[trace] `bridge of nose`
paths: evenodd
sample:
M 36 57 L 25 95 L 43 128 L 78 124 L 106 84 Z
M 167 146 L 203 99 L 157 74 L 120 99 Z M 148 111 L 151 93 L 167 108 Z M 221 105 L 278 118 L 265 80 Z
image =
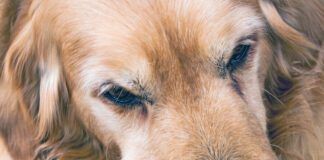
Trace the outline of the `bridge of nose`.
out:
M 251 116 L 249 112 L 244 109 L 244 103 L 234 103 L 229 100 L 235 96 L 234 95 L 229 95 L 220 100 L 216 100 L 203 103 L 202 101 L 198 102 L 192 101 L 176 113 L 178 126 L 184 131 L 182 132 L 187 134 L 187 139 L 182 139 L 182 143 L 187 143 L 185 150 L 189 153 L 192 153 L 191 157 L 197 157 L 197 159 L 215 159 L 220 160 L 224 159 L 257 160 L 261 157 L 266 160 L 275 160 L 268 141 L 264 132 L 255 118 L 256 117 Z

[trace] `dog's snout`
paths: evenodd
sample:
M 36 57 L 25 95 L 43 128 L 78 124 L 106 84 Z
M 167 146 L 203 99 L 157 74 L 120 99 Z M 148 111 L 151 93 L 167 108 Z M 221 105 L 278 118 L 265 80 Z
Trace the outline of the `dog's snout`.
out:
M 233 109 L 228 109 L 228 107 L 223 107 L 211 107 L 205 110 L 206 107 L 202 107 L 194 112 L 191 119 L 187 119 L 187 125 L 183 126 L 183 128 L 188 134 L 188 139 L 184 139 L 185 143 L 187 143 L 186 152 L 192 153 L 188 159 L 193 160 L 261 160 L 276 160 L 275 156 L 266 138 L 265 131 L 262 130 L 258 123 L 252 123 L 245 117 L 249 116 L 247 113 Z M 252 129 L 247 125 L 248 123 L 253 126 L 260 129 Z
M 202 144 L 200 153 L 197 153 L 199 156 L 193 160 L 277 160 L 271 149 L 265 149 L 267 148 L 261 145 L 259 146 L 251 145 L 254 147 L 252 148 L 245 143 L 243 141 L 242 143 L 238 140 L 237 144 L 230 143 L 226 144 L 223 141 L 219 144 L 216 143 L 212 144 L 209 142 Z M 188 158 L 192 160 L 194 159 Z M 196 156 L 198 155 L 193 155 Z
M 276 158 L 271 154 L 256 155 L 255 158 L 246 158 L 246 156 L 241 156 L 237 155 L 234 153 L 231 155 L 219 155 L 215 153 L 211 154 L 213 155 L 205 155 L 195 159 L 196 160 L 277 160 L 277 158 Z
M 201 142 L 196 144 L 201 148 L 199 149 L 193 149 L 196 150 L 200 150 L 194 155 L 193 156 L 198 158 L 188 158 L 191 160 L 246 160 L 277 160 L 271 149 L 267 146 L 263 145 L 261 141 L 260 143 L 260 144 L 253 144 L 242 141 L 239 139 L 235 139 L 234 136 L 231 140 L 231 137 L 224 141 L 221 141 L 213 142 L 213 140 L 207 139 L 205 140 L 211 142 Z M 235 142 L 230 142 L 232 141 L 237 141 Z

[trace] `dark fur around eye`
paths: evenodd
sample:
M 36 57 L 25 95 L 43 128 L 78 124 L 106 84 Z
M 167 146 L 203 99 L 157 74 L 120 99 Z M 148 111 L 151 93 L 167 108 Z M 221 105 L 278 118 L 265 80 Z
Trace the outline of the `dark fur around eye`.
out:
M 246 61 L 248 56 L 251 49 L 251 45 L 245 44 L 241 44 L 237 46 L 236 46 L 233 52 L 232 56 L 226 66 L 229 71 L 232 72 L 236 70 L 243 65 Z
M 138 105 L 142 105 L 143 104 L 141 98 L 135 95 L 123 88 L 118 86 L 114 86 L 112 87 L 106 91 L 104 91 L 102 95 L 105 99 L 110 101 L 119 106 L 124 107 L 133 107 Z

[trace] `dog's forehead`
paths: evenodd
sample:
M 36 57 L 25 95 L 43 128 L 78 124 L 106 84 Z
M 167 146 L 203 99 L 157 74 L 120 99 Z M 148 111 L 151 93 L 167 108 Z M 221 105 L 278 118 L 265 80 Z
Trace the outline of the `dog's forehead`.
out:
M 68 61 L 74 65 L 81 65 L 73 68 L 79 68 L 76 72 L 81 73 L 81 77 L 90 77 L 85 83 L 96 81 L 90 78 L 96 78 L 98 81 L 107 77 L 113 77 L 120 80 L 131 81 L 131 79 L 143 80 L 148 77 L 154 77 L 161 80 L 167 74 L 174 75 L 177 68 L 186 68 L 187 71 L 181 71 L 184 75 L 195 74 L 192 69 L 197 70 L 205 68 L 204 65 L 209 59 L 216 59 L 214 57 L 229 56 L 237 40 L 254 32 L 262 26 L 262 24 L 252 7 L 246 4 L 240 4 L 234 1 L 226 0 L 208 0 L 184 1 L 152 0 L 130 1 L 125 0 L 117 1 L 98 0 L 94 1 L 83 0 L 81 1 L 66 1 L 69 15 L 64 23 L 69 25 L 71 31 L 70 38 L 64 39 L 81 43 L 75 55 L 69 56 Z M 75 57 L 80 57 L 83 59 L 75 63 Z M 99 72 L 102 78 L 98 78 Z
M 131 0 L 133 1 L 125 0 L 116 1 L 110 0 L 78 0 L 80 1 L 70 0 L 61 4 L 63 9 L 56 11 L 62 19 L 63 25 L 69 25 L 71 30 L 77 34 L 82 35 L 90 39 L 95 40 L 96 38 L 116 39 L 127 41 L 132 44 L 136 40 L 145 43 L 149 42 L 151 44 L 162 39 L 166 39 L 174 44 L 179 43 L 178 46 L 190 46 L 192 39 L 196 39 L 207 45 L 230 43 L 245 34 L 247 35 L 260 26 L 260 20 L 254 9 L 253 3 L 246 3 L 229 0 L 196 0 L 192 1 L 188 0 Z

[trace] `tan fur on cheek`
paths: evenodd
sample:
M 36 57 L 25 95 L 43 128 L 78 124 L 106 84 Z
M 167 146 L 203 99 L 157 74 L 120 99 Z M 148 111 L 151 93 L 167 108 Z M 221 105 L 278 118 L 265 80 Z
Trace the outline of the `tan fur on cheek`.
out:
M 324 27 L 319 23 L 324 21 L 323 9 L 320 0 L 297 1 L 289 0 L 141 0 L 47 0 L 1 0 L 0 5 L 0 116 L 0 157 L 2 152 L 9 153 L 12 159 L 64 159 L 161 160 L 231 159 L 248 160 L 290 160 L 294 159 L 323 160 L 324 140 L 323 61 L 323 39 Z M 234 71 L 230 71 L 229 61 L 233 58 L 234 50 L 240 43 L 240 39 L 259 34 L 257 51 L 249 56 L 246 64 L 239 67 Z M 129 109 L 97 93 L 105 83 L 111 83 L 135 95 L 142 103 Z M 236 76 L 243 94 L 238 94 L 232 76 Z M 224 74 L 220 75 L 217 66 L 218 61 L 213 60 L 220 60 Z M 145 117 L 141 112 L 144 107 Z
M 148 156 L 145 147 L 147 144 L 147 130 L 142 126 L 146 124 L 141 124 L 142 121 L 135 115 L 134 111 L 127 111 L 133 113 L 129 113 L 124 115 L 116 113 L 114 108 L 118 108 L 120 106 L 112 105 L 108 105 L 104 103 L 97 97 L 90 96 L 82 99 L 74 98 L 75 105 L 79 106 L 78 112 L 87 128 L 100 138 L 100 139 L 106 146 L 110 146 L 112 143 L 116 143 L 120 149 L 123 156 L 123 160 L 134 159 L 154 159 L 154 156 Z M 85 97 L 76 93 L 74 93 L 75 97 Z M 130 115 L 134 114 L 134 116 Z

